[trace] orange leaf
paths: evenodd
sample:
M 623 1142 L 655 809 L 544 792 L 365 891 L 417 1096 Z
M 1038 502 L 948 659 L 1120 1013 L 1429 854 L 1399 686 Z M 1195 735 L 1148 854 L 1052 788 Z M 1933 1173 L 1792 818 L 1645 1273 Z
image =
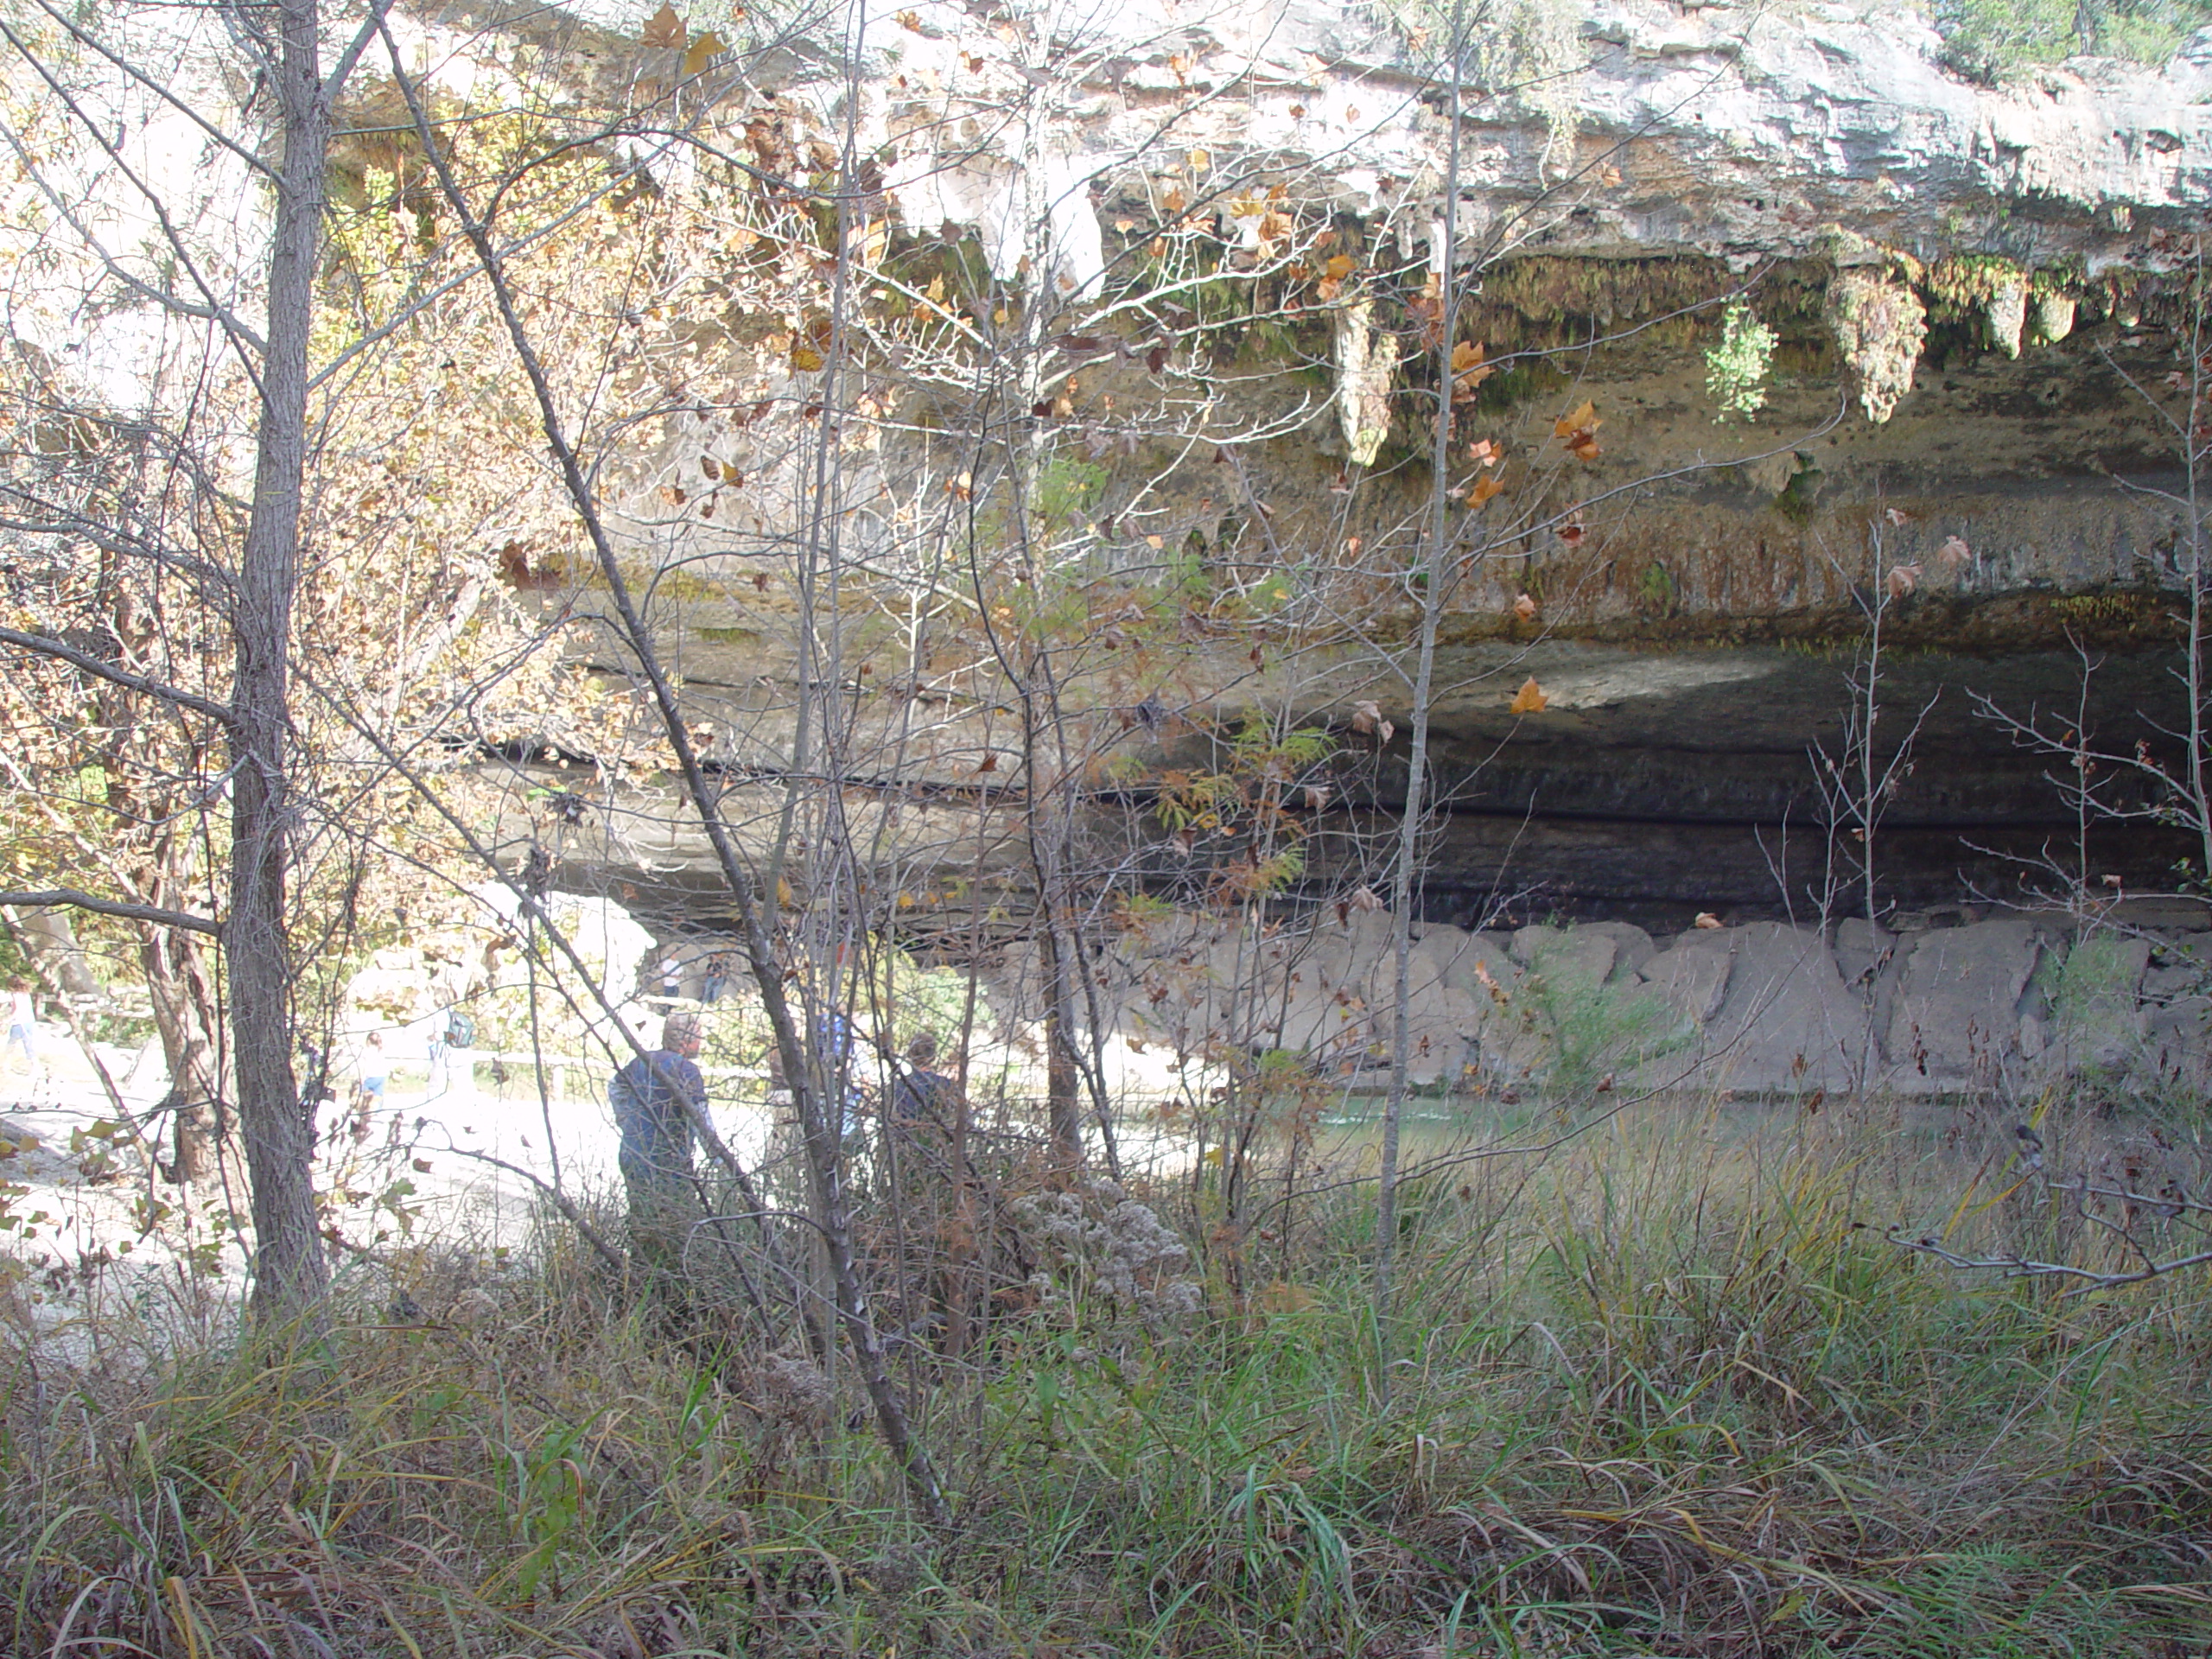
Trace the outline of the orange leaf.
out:
M 1538 613 L 1539 605 L 1529 594 L 1523 593 L 1517 597 L 1513 607 L 1514 613 L 1524 622 L 1533 620 Z
M 1503 492 L 1503 486 L 1501 480 L 1494 474 L 1487 474 L 1478 479 L 1468 493 L 1472 505 L 1479 506 L 1493 497 Z
M 1702 912 L 1696 914 L 1694 923 L 1694 927 L 1699 930 L 1707 931 L 1721 929 L 1724 925 L 1713 913 Z
M 1574 410 L 1554 423 L 1554 435 L 1569 452 L 1585 461 L 1595 461 L 1600 451 L 1593 434 L 1603 423 L 1595 416 L 1593 404 L 1586 401 Z
M 1570 523 L 1559 527 L 1555 532 L 1560 539 L 1570 546 L 1579 545 L 1586 534 L 1586 527 L 1579 523 Z
M 1356 269 L 1356 261 L 1349 255 L 1339 254 L 1332 257 L 1325 263 L 1324 272 L 1325 278 L 1341 283 L 1351 276 Z
M 1482 382 L 1497 372 L 1495 368 L 1486 365 L 1484 347 L 1482 342 L 1471 343 L 1462 340 L 1453 346 L 1451 358 L 1453 382 L 1452 398 L 1455 403 L 1471 401 Z
M 1548 697 L 1532 675 L 1510 701 L 1508 711 L 1517 717 L 1541 712 L 1548 707 Z

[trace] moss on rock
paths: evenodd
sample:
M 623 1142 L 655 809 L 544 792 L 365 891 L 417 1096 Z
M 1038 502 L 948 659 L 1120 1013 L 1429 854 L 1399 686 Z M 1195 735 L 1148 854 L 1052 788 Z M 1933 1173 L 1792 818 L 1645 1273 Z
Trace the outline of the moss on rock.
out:
M 1903 397 L 1911 390 L 1913 372 L 1927 334 L 1927 311 L 1912 288 L 1874 271 L 1857 268 L 1837 271 L 1827 289 L 1827 319 L 1867 419 L 1878 425 L 1886 422 Z

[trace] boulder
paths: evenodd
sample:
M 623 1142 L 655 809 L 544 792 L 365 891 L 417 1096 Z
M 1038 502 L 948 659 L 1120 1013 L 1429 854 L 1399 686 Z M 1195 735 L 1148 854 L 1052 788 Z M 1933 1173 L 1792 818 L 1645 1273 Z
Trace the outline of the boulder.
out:
M 2207 1081 L 2212 1058 L 2212 997 L 2199 994 L 2184 996 L 2145 1014 L 2139 1060 L 2155 1079 L 2201 1088 Z
M 1902 1072 L 1937 1084 L 1988 1080 L 2018 1051 L 2021 997 L 2036 968 L 2042 948 L 2036 923 L 2016 916 L 1922 934 L 1904 963 L 1890 1020 L 1885 1046 L 1891 1064 Z
M 1888 965 L 1897 945 L 1897 936 L 1861 918 L 1849 918 L 1835 925 L 1834 952 L 1839 972 L 1847 985 L 1857 989 L 1871 986 L 1882 969 Z
M 1847 987 L 1818 931 L 1765 922 L 1721 931 L 1732 960 L 1721 1006 L 1707 1024 L 1706 1053 L 1714 1077 L 1737 1089 L 1793 1091 L 1851 1088 L 1864 1072 L 1869 1041 L 1866 1002 Z
M 2022 1054 L 2056 1072 L 2117 1071 L 2138 1062 L 2145 1055 L 2145 1019 L 2138 1006 L 2152 946 L 2148 940 L 2089 931 L 2067 952 L 2051 947 L 2021 1001 L 2025 1017 L 2039 1017 L 2044 1027 L 2043 1049 L 2036 1052 L 2024 1017 Z M 2032 1006 L 2040 1001 L 2048 1006 L 2042 1011 Z
M 1593 985 L 1603 983 L 1611 975 L 1619 952 L 1619 943 L 1610 932 L 1586 926 L 1562 928 L 1538 925 L 1522 928 L 1514 934 L 1510 952 L 1515 960 L 1554 980 L 1572 980 Z
M 1642 928 L 1625 922 L 1599 922 L 1578 925 L 1568 931 L 1573 934 L 1599 934 L 1614 940 L 1616 950 L 1612 977 L 1618 979 L 1637 974 L 1658 952 L 1651 936 Z
M 1733 964 L 1733 956 L 1722 933 L 1701 932 L 1689 935 L 1669 949 L 1653 957 L 1643 964 L 1641 976 L 1687 1023 L 1702 1028 L 1721 1007 Z

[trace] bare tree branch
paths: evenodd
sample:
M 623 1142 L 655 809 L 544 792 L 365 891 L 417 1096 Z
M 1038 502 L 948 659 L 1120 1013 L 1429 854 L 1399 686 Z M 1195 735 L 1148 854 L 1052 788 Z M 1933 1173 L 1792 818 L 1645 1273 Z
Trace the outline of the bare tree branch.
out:
M 76 890 L 66 889 L 0 892 L 0 906 L 47 907 L 67 906 L 114 917 L 187 930 L 220 938 L 223 931 L 222 925 L 214 919 L 162 907 L 105 899 Z

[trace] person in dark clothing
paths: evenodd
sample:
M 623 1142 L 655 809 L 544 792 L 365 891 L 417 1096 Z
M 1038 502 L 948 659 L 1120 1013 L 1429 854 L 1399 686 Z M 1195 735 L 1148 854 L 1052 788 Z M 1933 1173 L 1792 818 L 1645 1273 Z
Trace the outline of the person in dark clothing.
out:
M 696 1062 L 702 1039 L 695 1017 L 679 1014 L 667 1018 L 659 1048 L 630 1060 L 609 1084 L 609 1099 L 620 1135 L 618 1164 L 627 1190 L 631 1246 L 652 1288 L 668 1288 L 678 1280 L 685 1236 L 692 1218 L 694 1112 L 705 1109 L 704 1080 Z
M 925 1031 L 912 1038 L 906 1048 L 906 1066 L 903 1068 L 893 1094 L 893 1119 L 901 1128 L 911 1128 L 926 1123 L 944 1121 L 954 1086 L 953 1079 L 936 1071 L 938 1046 L 936 1036 Z

